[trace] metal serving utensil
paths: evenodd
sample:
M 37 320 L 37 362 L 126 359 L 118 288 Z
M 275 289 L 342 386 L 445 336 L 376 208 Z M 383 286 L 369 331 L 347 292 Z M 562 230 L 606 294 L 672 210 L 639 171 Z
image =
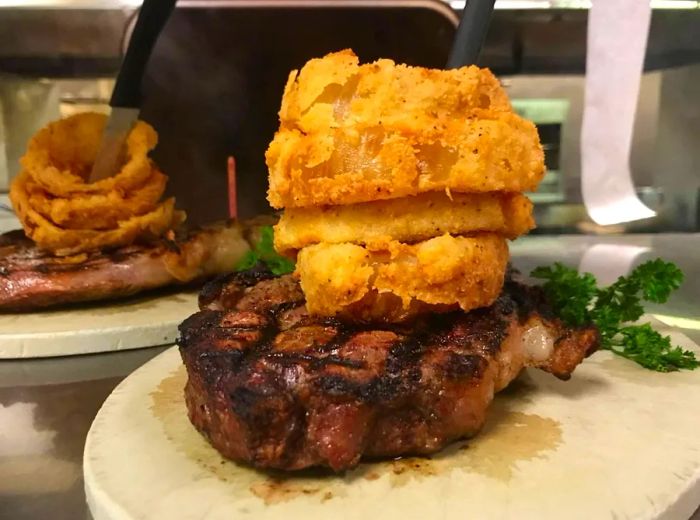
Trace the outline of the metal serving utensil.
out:
M 467 0 L 464 7 L 460 22 L 457 29 L 446 67 L 450 69 L 476 64 L 479 54 L 489 26 L 494 7 L 495 0 Z
M 94 182 L 115 175 L 123 158 L 125 141 L 131 129 L 139 116 L 141 100 L 141 84 L 144 72 L 153 48 L 175 5 L 176 0 L 144 0 L 140 11 L 110 99 L 111 112 L 103 133 L 98 153 L 87 181 Z

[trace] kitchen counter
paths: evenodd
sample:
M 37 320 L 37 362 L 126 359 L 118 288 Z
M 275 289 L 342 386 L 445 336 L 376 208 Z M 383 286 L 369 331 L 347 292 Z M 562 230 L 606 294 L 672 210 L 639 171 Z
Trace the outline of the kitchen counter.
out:
M 91 518 L 85 502 L 82 478 L 82 455 L 85 438 L 91 423 L 101 404 L 117 384 L 135 369 L 165 349 L 165 347 L 72 357 L 5 361 L 0 361 L 0 519 L 24 520 L 50 518 L 54 520 Z M 512 245 L 513 263 L 525 273 L 535 266 L 559 261 L 595 273 L 603 282 L 609 282 L 639 263 L 659 256 L 677 263 L 686 273 L 686 282 L 665 306 L 648 307 L 661 320 L 680 329 L 695 341 L 700 342 L 700 234 L 686 235 L 629 235 L 620 237 L 566 236 L 537 236 L 522 238 Z M 696 512 L 692 520 L 700 520 L 700 512 Z

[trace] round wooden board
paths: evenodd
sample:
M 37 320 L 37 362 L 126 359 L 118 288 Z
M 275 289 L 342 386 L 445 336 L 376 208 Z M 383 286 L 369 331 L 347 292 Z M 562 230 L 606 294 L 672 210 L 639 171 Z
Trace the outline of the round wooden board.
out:
M 100 410 L 87 437 L 84 458 L 86 497 L 95 520 L 167 519 L 171 520 L 266 519 L 365 519 L 380 515 L 387 519 L 451 519 L 476 518 L 559 519 L 624 518 L 687 519 L 700 503 L 700 414 L 695 413 L 700 399 L 700 371 L 665 374 L 653 373 L 608 352 L 599 352 L 584 362 L 567 383 L 537 370 L 529 370 L 494 400 L 485 429 L 474 439 L 458 443 L 431 459 L 410 459 L 364 464 L 343 476 L 307 473 L 290 475 L 260 473 L 223 459 L 189 423 L 182 394 L 186 375 L 175 347 L 151 360 L 121 383 Z M 686 337 L 670 331 L 674 342 L 698 350 Z
M 177 326 L 197 309 L 197 292 L 184 292 L 173 294 L 135 298 L 117 302 L 32 313 L 10 314 L 0 314 L 0 359 L 10 359 L 63 356 L 131 349 L 172 344 L 177 337 Z

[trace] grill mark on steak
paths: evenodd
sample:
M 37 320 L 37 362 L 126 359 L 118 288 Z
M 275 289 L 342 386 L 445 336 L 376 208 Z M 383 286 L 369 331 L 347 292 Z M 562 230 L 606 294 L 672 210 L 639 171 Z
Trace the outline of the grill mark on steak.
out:
M 565 380 L 580 361 L 598 347 L 599 335 L 595 327 L 568 328 L 553 316 L 540 289 L 519 284 L 510 274 L 501 295 L 492 306 L 472 311 L 425 315 L 400 325 L 352 325 L 335 319 L 311 317 L 306 311 L 302 291 L 291 275 L 275 278 L 268 272 L 258 270 L 219 278 L 204 287 L 200 301 L 201 310 L 180 325 L 179 348 L 189 376 L 185 394 L 190 420 L 224 456 L 259 467 L 295 470 L 312 466 L 327 466 L 338 472 L 356 465 L 362 456 L 377 457 L 432 453 L 459 438 L 478 433 L 495 392 L 503 388 L 526 366 L 536 366 Z M 532 360 L 520 340 L 524 331 L 534 326 L 543 327 L 554 340 L 553 352 L 545 361 Z
M 95 252 L 70 258 L 58 257 L 40 249 L 19 230 L 0 235 L 0 312 L 21 312 L 72 303 L 119 298 L 165 286 L 195 283 L 220 272 L 237 261 L 247 247 L 239 225 L 233 222 L 223 222 L 176 234 L 173 238 L 164 238 L 148 244 L 136 244 L 108 251 Z

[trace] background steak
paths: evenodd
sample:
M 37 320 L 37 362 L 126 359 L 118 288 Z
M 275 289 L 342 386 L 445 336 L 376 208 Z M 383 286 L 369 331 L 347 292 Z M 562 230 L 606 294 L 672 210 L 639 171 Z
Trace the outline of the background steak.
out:
M 28 311 L 65 304 L 118 298 L 161 287 L 198 281 L 230 270 L 249 247 L 240 225 L 233 222 L 224 222 L 196 229 L 146 244 L 135 244 L 104 252 L 99 251 L 70 257 L 58 257 L 41 250 L 19 230 L 0 235 L 0 311 Z

